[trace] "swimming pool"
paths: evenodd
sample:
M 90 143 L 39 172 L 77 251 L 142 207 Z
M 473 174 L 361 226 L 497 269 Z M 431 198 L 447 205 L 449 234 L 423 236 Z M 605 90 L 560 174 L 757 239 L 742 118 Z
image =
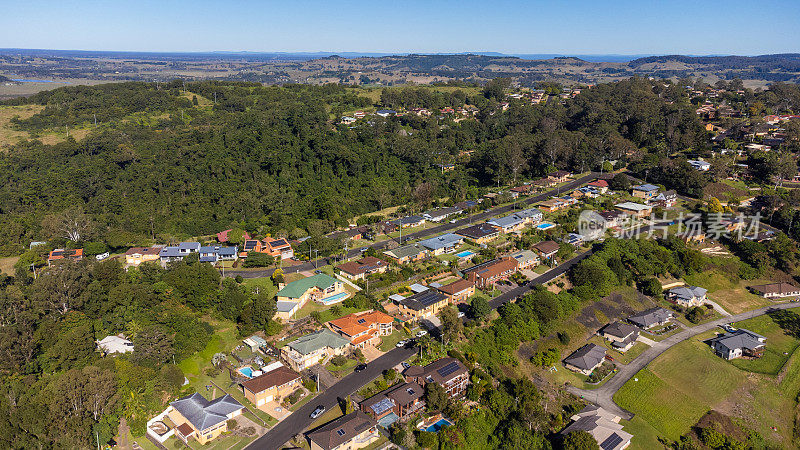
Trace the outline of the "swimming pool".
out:
M 542 230 L 546 230 L 556 226 L 555 224 L 545 222 L 537 225 L 536 226 L 537 229 Z
M 320 299 L 319 302 L 325 305 L 329 305 L 330 304 L 339 302 L 345 299 L 349 294 L 346 292 L 341 292 L 343 293 L 336 294 L 332 296 Z
M 430 432 L 437 432 L 442 428 L 447 426 L 451 426 L 452 424 L 453 423 L 448 420 L 443 418 L 431 425 L 426 428 L 425 431 Z
M 454 255 L 457 256 L 459 258 L 466 258 L 475 255 L 475 252 L 469 251 L 470 250 L 466 250 Z
M 251 367 L 241 367 L 243 368 L 239 368 L 238 371 L 245 376 L 249 378 L 252 378 L 252 375 L 253 371 Z

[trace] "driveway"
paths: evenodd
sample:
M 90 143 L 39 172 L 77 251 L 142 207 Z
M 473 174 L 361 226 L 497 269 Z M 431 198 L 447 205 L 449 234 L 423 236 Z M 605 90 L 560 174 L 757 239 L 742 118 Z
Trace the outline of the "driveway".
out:
M 707 303 L 713 306 L 714 310 L 718 312 L 720 315 L 725 316 L 730 316 L 731 314 L 715 302 L 709 299 L 705 299 Z
M 646 367 L 656 358 L 673 346 L 685 340 L 723 325 L 760 316 L 773 311 L 796 308 L 800 307 L 797 303 L 782 303 L 761 308 L 735 315 L 731 315 L 703 324 L 688 328 L 655 344 L 627 365 L 620 367 L 618 372 L 607 382 L 596 390 L 586 390 L 571 386 L 566 387 L 568 391 L 629 421 L 633 417 L 633 413 L 623 409 L 614 402 L 613 397 L 620 388 L 642 369 Z
M 369 362 L 377 359 L 385 353 L 374 346 L 370 345 L 366 345 L 362 350 L 362 352 L 367 361 Z

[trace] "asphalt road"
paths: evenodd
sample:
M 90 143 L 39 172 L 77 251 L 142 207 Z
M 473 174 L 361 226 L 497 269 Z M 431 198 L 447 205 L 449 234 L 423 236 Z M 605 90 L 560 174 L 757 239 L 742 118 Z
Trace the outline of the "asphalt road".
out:
M 495 216 L 511 212 L 516 208 L 528 206 L 567 192 L 591 181 L 597 177 L 598 173 L 591 173 L 556 189 L 530 196 L 514 204 L 489 209 L 458 220 L 454 224 L 448 221 L 431 228 L 403 235 L 402 242 L 406 242 L 430 237 L 451 231 L 484 221 Z M 294 273 L 313 270 L 317 267 L 321 267 L 331 263 L 331 258 L 321 258 L 314 261 L 309 261 L 295 265 L 283 267 L 284 273 Z M 225 277 L 233 277 L 240 275 L 244 278 L 259 278 L 271 276 L 275 268 L 259 270 L 239 270 L 233 269 L 225 271 Z M 392 240 L 386 240 L 369 245 L 377 250 L 384 250 Z M 360 249 L 353 249 L 347 253 L 347 258 L 351 258 L 360 254 Z
M 416 348 L 395 348 L 369 363 L 366 369 L 357 373 L 352 373 L 324 391 L 294 412 L 288 417 L 273 427 L 265 434 L 250 444 L 247 449 L 265 449 L 269 450 L 278 449 L 295 436 L 310 426 L 316 420 L 310 418 L 310 414 L 317 406 L 322 405 L 328 410 L 339 407 L 338 400 L 354 393 L 363 386 L 381 375 L 384 371 L 393 367 L 408 359 L 416 353 Z
M 671 347 L 685 340 L 723 325 L 756 317 L 766 314 L 772 311 L 796 308 L 800 307 L 797 303 L 782 303 L 761 308 L 735 315 L 728 316 L 703 324 L 686 329 L 657 343 L 645 351 L 627 365 L 621 366 L 616 374 L 599 388 L 592 390 L 585 390 L 570 386 L 566 389 L 570 392 L 615 414 L 629 421 L 633 417 L 632 413 L 620 407 L 614 402 L 613 397 L 621 387 L 633 377 L 638 372 Z

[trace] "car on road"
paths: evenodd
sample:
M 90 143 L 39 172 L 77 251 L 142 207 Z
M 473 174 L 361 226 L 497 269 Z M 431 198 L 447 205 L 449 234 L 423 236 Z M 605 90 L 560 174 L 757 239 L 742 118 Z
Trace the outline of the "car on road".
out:
M 362 363 L 363 364 L 359 364 L 354 368 L 354 372 L 360 372 L 366 369 L 367 367 L 367 365 Z
M 362 253 L 366 252 L 368 249 L 368 247 L 364 247 L 359 249 L 359 252 Z
M 448 222 L 451 224 L 455 224 L 457 221 L 457 219 L 453 219 Z
M 325 411 L 326 409 L 323 405 L 319 405 L 314 409 L 310 415 L 310 418 L 315 419 L 322 415 Z
M 320 274 L 323 272 L 320 270 L 315 270 L 314 273 L 316 274 Z
M 722 327 L 724 331 L 731 333 L 736 331 L 737 329 L 731 325 L 729 324 L 724 324 L 720 326 Z
M 405 347 L 408 342 L 408 340 L 400 340 L 396 345 L 397 348 L 400 348 Z
M 421 337 L 426 335 L 429 333 L 425 330 L 420 330 L 420 331 L 416 333 L 416 337 Z

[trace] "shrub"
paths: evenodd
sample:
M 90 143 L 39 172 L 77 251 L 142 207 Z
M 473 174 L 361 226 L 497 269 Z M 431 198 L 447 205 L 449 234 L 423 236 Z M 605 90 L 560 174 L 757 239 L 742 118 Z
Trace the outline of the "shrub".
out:
M 347 360 L 344 356 L 340 355 L 336 355 L 338 356 L 334 356 L 331 360 L 331 363 L 335 366 L 340 367 L 346 364 Z
M 226 423 L 227 427 L 228 430 L 231 431 L 235 430 L 238 426 L 238 424 L 236 420 L 234 419 L 228 419 Z
M 568 333 L 566 332 L 559 332 L 558 331 L 557 336 L 559 340 L 562 345 L 568 345 L 570 341 L 570 337 Z

